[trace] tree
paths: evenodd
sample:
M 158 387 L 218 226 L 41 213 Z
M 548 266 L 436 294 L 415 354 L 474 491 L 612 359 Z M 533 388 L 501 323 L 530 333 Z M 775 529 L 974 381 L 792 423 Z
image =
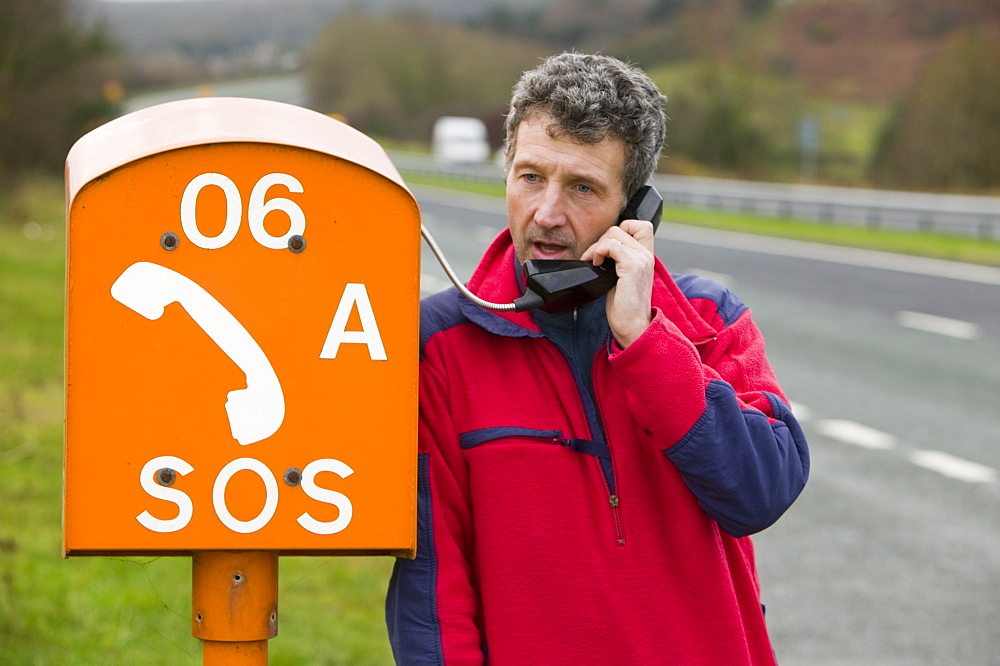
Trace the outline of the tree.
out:
M 11 176 L 28 169 L 60 168 L 72 143 L 81 135 L 112 115 L 114 95 L 104 94 L 108 79 L 105 74 L 113 50 L 100 28 L 83 26 L 72 14 L 71 0 L 3 0 L 0 4 L 0 172 Z
M 440 115 L 465 115 L 479 117 L 492 127 L 503 113 L 512 87 L 523 71 L 536 65 L 544 49 L 527 43 L 461 27 L 434 22 L 418 16 L 374 17 L 355 12 L 339 16 L 319 33 L 307 58 L 305 72 L 311 108 L 344 115 L 352 125 L 367 133 L 397 139 L 429 139 L 433 121 Z
M 772 146 L 767 134 L 755 120 L 753 110 L 770 105 L 755 90 L 756 80 L 752 74 L 737 67 L 725 67 L 710 61 L 700 66 L 692 78 L 674 92 L 665 87 L 668 98 L 666 110 L 670 119 L 668 123 L 667 154 L 679 156 L 713 168 L 740 174 L 745 177 L 756 177 L 772 158 Z
M 899 103 L 887 124 L 877 147 L 871 170 L 874 183 L 883 186 L 910 188 L 972 190 L 1000 187 L 1000 47 L 995 40 L 967 30 L 952 37 L 929 63 L 908 96 Z

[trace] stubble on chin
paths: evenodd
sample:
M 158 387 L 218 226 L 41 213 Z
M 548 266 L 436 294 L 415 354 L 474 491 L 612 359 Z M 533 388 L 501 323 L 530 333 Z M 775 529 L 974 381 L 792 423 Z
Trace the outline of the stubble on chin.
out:
M 522 263 L 531 257 L 533 247 L 536 243 L 565 247 L 575 258 L 579 258 L 579 252 L 576 246 L 576 239 L 570 235 L 556 231 L 534 228 L 528 230 L 520 240 L 515 242 L 515 250 L 519 259 Z

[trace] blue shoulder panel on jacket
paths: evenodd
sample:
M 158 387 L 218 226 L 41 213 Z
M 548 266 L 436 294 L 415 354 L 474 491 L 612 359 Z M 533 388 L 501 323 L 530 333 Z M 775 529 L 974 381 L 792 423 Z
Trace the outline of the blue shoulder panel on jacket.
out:
M 420 354 L 422 360 L 425 347 L 433 335 L 465 323 L 476 324 L 488 332 L 498 335 L 510 337 L 542 337 L 542 333 L 524 328 L 506 319 L 495 312 L 481 308 L 464 297 L 456 288 L 452 287 L 422 300 L 420 314 Z
M 453 287 L 420 300 L 420 353 L 422 359 L 425 346 L 429 340 L 435 333 L 446 330 L 467 321 L 461 312 L 459 302 L 463 299 L 457 290 Z
M 705 298 L 716 303 L 717 311 L 726 326 L 732 325 L 743 313 L 748 308 L 743 301 L 720 282 L 712 278 L 696 275 L 684 275 L 672 274 L 673 279 L 687 299 Z

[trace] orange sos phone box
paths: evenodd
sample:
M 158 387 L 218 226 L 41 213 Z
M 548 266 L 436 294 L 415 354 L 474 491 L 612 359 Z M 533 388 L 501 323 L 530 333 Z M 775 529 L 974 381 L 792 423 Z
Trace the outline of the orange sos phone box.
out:
M 260 100 L 211 97 L 164 104 L 121 117 L 82 137 L 69 153 L 66 166 L 68 228 L 64 504 L 64 555 L 183 554 L 201 550 L 267 550 L 290 554 L 390 554 L 412 557 L 415 550 L 416 457 L 420 217 L 416 202 L 383 150 L 371 139 L 335 119 L 299 107 Z

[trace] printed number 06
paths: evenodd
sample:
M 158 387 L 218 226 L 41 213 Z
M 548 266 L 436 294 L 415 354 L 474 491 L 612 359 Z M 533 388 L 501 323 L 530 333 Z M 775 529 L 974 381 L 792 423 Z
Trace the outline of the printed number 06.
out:
M 230 178 L 218 173 L 205 173 L 194 178 L 184 190 L 181 201 L 181 222 L 184 233 L 196 246 L 206 249 L 219 249 L 229 244 L 237 234 L 242 219 L 242 199 L 238 188 Z M 286 198 L 275 197 L 265 202 L 266 191 L 273 185 L 283 185 L 292 193 L 303 193 L 303 187 L 297 179 L 287 174 L 271 173 L 261 178 L 255 185 L 251 193 L 248 208 L 248 220 L 251 233 L 258 243 L 269 249 L 286 249 L 290 235 L 304 235 L 306 221 L 302 209 L 294 202 Z M 205 236 L 198 227 L 196 211 L 197 199 L 202 189 L 212 184 L 222 190 L 226 200 L 226 222 L 221 234 L 213 237 Z M 271 211 L 282 210 L 289 218 L 289 230 L 284 236 L 274 236 L 268 233 L 264 226 L 264 219 Z

